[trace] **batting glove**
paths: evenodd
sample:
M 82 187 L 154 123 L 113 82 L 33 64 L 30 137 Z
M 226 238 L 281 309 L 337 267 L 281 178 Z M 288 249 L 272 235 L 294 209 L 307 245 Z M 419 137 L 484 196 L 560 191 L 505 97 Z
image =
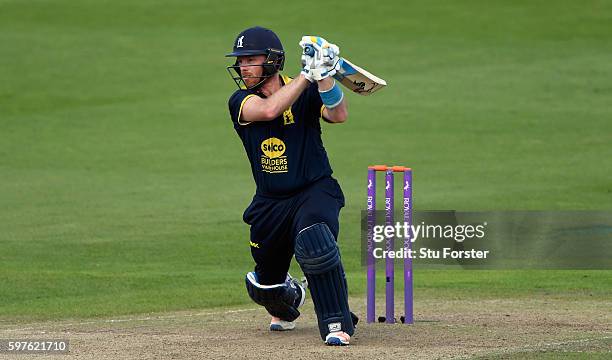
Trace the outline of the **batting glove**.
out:
M 320 80 L 330 76 L 333 76 L 340 67 L 339 47 L 326 41 L 325 39 L 315 36 L 303 36 L 299 44 L 303 49 L 303 53 L 301 59 L 304 72 L 308 73 L 314 80 Z
M 315 80 L 310 72 L 310 69 L 304 67 L 304 63 L 302 68 L 301 73 L 310 83 L 313 83 Z

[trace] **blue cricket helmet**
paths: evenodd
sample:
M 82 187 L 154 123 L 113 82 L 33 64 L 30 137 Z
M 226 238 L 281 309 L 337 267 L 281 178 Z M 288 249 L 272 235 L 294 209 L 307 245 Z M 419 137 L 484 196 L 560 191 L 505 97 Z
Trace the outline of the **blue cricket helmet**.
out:
M 262 76 L 257 84 L 250 87 L 252 89 L 258 87 L 268 78 L 283 69 L 285 57 L 283 47 L 279 38 L 272 30 L 258 26 L 246 29 L 239 34 L 235 40 L 232 53 L 226 54 L 226 57 L 233 57 L 253 55 L 266 55 L 266 60 L 260 65 L 264 68 Z M 240 68 L 236 62 L 234 65 L 226 67 L 239 88 L 247 88 L 240 72 Z M 232 74 L 231 70 L 235 71 L 236 75 Z
M 234 57 L 248 55 L 260 55 L 262 54 L 267 55 L 270 49 L 282 52 L 284 55 L 284 50 L 281 42 L 277 35 L 272 30 L 258 26 L 255 26 L 247 29 L 238 34 L 234 43 L 233 51 L 225 56 L 228 57 Z

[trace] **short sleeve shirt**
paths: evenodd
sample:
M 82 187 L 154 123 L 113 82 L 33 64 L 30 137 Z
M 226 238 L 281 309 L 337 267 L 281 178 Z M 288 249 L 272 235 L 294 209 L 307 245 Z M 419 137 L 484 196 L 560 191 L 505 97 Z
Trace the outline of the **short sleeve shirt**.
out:
M 321 137 L 320 117 L 322 117 L 323 105 L 318 92 L 317 84 L 313 83 L 302 93 L 293 105 L 272 121 L 266 121 L 246 122 L 240 119 L 242 108 L 246 100 L 253 96 L 264 96 L 249 90 L 236 90 L 229 99 L 229 109 L 234 128 L 242 142 L 250 163 L 258 194 L 277 197 L 290 196 L 316 181 L 333 173 Z M 288 77 L 281 74 L 281 80 L 285 85 L 292 80 Z

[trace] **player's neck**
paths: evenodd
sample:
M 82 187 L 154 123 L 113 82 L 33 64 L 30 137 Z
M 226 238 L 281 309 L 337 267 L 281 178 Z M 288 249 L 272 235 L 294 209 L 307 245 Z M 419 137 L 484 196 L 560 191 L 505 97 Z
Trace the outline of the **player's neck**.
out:
M 282 85 L 280 79 L 279 73 L 276 73 L 273 75 L 265 81 L 261 88 L 261 93 L 268 97 L 280 89 Z

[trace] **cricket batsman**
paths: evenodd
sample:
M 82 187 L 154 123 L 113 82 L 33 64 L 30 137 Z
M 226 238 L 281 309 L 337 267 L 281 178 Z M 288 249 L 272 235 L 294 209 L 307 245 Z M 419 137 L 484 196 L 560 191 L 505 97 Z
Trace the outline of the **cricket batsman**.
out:
M 303 49 L 302 60 L 303 70 L 293 79 L 281 73 L 286 57 L 280 40 L 273 31 L 258 26 L 243 30 L 236 38 L 232 52 L 226 55 L 237 60 L 227 69 L 239 88 L 229 98 L 229 111 L 234 128 L 243 143 L 256 185 L 256 193 L 243 215 L 243 221 L 250 225 L 250 249 L 255 262 L 254 271 L 247 273 L 245 281 L 248 294 L 258 304 L 264 306 L 271 316 L 270 330 L 281 331 L 293 329 L 305 299 L 305 285 L 287 273 L 294 255 L 306 278 L 316 313 L 321 339 L 328 345 L 348 345 L 358 319 L 349 309 L 347 284 L 337 243 L 339 228 L 339 213 L 344 204 L 344 196 L 338 183 L 332 176 L 332 170 L 321 137 L 321 120 L 330 123 L 344 123 L 348 116 L 346 100 L 341 89 L 332 77 L 338 69 L 339 48 L 320 37 L 305 36 L 300 43 Z

